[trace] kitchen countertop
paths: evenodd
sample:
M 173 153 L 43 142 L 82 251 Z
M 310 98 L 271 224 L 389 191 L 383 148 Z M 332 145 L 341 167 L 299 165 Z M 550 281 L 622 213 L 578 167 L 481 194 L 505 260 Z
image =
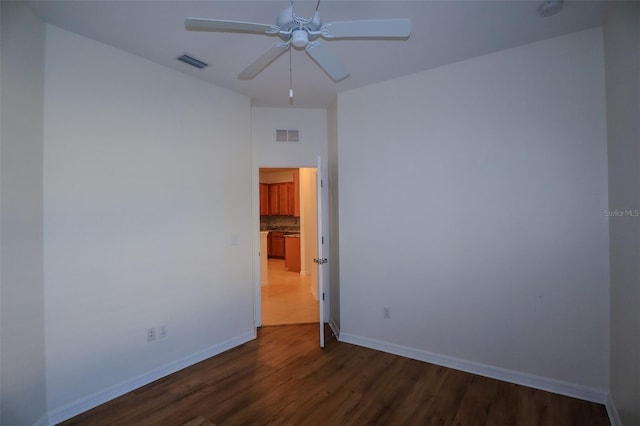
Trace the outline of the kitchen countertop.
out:
M 265 231 L 268 232 L 281 232 L 286 235 L 289 234 L 300 234 L 300 232 L 299 228 L 289 227 L 279 227 L 277 228 L 272 228 Z M 265 232 L 263 231 L 262 231 L 260 232 Z

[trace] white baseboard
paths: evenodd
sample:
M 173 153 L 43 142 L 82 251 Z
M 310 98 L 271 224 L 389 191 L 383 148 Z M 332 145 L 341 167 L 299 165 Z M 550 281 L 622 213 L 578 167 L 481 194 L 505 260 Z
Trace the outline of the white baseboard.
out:
M 623 426 L 621 421 L 611 393 L 609 393 L 607 398 L 606 405 L 606 409 L 609 419 L 611 426 Z
M 213 346 L 183 358 L 177 360 L 121 383 L 112 386 L 105 389 L 52 410 L 48 414 L 48 425 L 52 426 L 69 419 L 79 414 L 152 382 L 235 347 L 252 340 L 256 338 L 256 331 L 247 333 Z
M 346 333 L 341 333 L 339 339 L 340 341 L 353 344 L 426 362 L 491 378 L 550 392 L 601 404 L 607 403 L 607 394 L 605 390 L 593 388 L 530 374 L 456 358 L 374 339 Z
M 329 325 L 333 333 L 337 340 L 340 340 L 340 330 L 338 325 L 332 319 L 329 321 Z

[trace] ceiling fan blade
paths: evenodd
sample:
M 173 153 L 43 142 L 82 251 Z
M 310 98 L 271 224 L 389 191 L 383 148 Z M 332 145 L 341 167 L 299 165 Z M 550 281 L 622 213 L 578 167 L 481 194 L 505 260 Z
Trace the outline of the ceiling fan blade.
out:
M 272 34 L 276 34 L 280 29 L 272 25 L 234 21 L 194 18 L 187 18 L 185 21 L 185 26 L 188 31 L 210 31 L 233 32 Z
M 316 41 L 308 44 L 306 48 L 307 53 L 329 76 L 333 81 L 339 81 L 345 78 L 349 75 L 349 72 L 339 59 L 322 43 Z
M 329 39 L 358 38 L 407 38 L 411 33 L 412 28 L 410 19 L 381 19 L 379 20 L 369 20 L 349 21 L 333 22 L 323 25 L 321 32 L 322 37 Z
M 248 80 L 252 79 L 276 59 L 279 57 L 289 49 L 290 44 L 288 43 L 280 43 L 276 44 L 246 68 L 238 75 L 238 79 L 243 80 Z

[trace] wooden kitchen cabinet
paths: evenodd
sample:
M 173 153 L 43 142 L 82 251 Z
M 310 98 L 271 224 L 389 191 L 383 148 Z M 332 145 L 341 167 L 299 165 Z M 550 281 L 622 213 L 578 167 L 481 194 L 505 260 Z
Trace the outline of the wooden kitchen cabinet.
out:
M 288 236 L 284 238 L 285 242 L 285 267 L 288 271 L 293 272 L 300 272 L 301 270 L 300 239 L 299 237 Z
M 294 211 L 290 207 L 290 201 L 289 203 L 290 192 L 292 196 L 294 192 L 289 190 L 289 183 L 276 183 L 272 184 L 269 184 L 269 215 L 292 216 Z
M 269 233 L 268 237 L 268 258 L 278 258 L 282 259 L 285 258 L 285 240 L 283 232 L 278 232 L 274 231 Z
M 267 235 L 267 258 L 270 258 L 272 254 L 272 232 L 269 232 Z
M 298 217 L 300 216 L 300 191 L 299 170 L 295 170 L 293 176 L 293 207 L 292 212 L 293 210 L 293 216 Z
M 265 216 L 270 214 L 269 207 L 269 184 L 260 183 L 260 215 Z
M 292 182 L 287 182 L 267 184 L 260 183 L 260 215 L 287 216 L 300 216 L 300 196 L 299 173 L 296 169 Z
M 279 211 L 279 215 L 293 215 L 289 213 L 289 198 L 288 183 L 277 183 L 278 188 L 279 200 L 278 199 Z
M 289 216 L 294 216 L 295 208 L 294 186 L 294 182 L 287 182 L 286 184 L 288 197 L 287 198 L 287 212 Z
M 279 189 L 277 184 L 269 184 L 269 215 L 280 215 L 279 200 Z

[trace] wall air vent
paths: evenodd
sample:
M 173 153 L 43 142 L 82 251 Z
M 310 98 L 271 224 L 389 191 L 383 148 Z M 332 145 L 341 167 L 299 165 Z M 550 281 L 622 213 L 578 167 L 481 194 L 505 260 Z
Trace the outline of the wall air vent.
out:
M 299 130 L 283 129 L 276 129 L 276 142 L 299 142 Z
M 185 63 L 200 69 L 204 68 L 208 66 L 208 64 L 195 58 L 186 54 L 184 54 L 176 59 L 180 60 Z

